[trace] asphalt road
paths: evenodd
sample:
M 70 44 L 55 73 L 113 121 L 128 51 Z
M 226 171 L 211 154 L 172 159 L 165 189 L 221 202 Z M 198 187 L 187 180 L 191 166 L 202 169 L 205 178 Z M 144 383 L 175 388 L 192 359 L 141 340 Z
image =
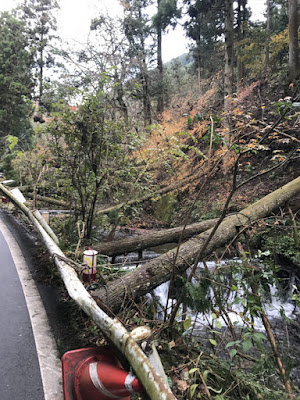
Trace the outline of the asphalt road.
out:
M 30 319 L 23 291 L 15 265 L 8 246 L 2 233 L 0 230 L 0 400 L 45 400 L 37 352 Z

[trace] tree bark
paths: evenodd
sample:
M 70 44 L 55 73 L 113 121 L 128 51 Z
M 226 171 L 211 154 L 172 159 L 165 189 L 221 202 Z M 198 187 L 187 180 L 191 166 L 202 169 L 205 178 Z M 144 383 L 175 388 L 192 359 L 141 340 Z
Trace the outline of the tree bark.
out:
M 130 302 L 131 300 L 148 293 L 161 284 L 169 280 L 170 274 L 174 266 L 176 248 L 161 256 L 144 264 L 144 265 L 129 273 L 121 278 L 114 281 L 107 286 L 109 302 L 108 306 L 114 310 L 118 310 L 122 304 L 126 304 L 126 300 Z M 300 176 L 293 181 L 271 193 L 235 215 L 229 217 L 221 223 L 214 236 L 207 247 L 204 251 L 204 256 L 208 256 L 216 249 L 230 242 L 236 235 L 240 227 L 249 225 L 255 221 L 265 217 L 288 201 L 292 197 L 300 192 Z M 179 250 L 175 265 L 177 274 L 182 274 L 188 267 L 192 265 L 197 254 L 205 242 L 211 231 L 212 230 L 208 230 L 182 244 Z M 106 288 L 95 290 L 94 296 L 104 302 L 107 297 Z
M 298 20 L 298 4 L 297 0 L 288 0 L 289 14 L 289 77 L 292 81 L 296 78 L 299 72 L 299 60 L 298 39 L 298 29 L 299 25 Z
M 160 81 L 158 97 L 157 110 L 158 114 L 159 114 L 163 113 L 164 109 L 164 81 L 163 83 L 164 75 L 163 67 L 162 54 L 162 30 L 161 23 L 160 20 L 157 26 L 157 65 L 159 77 L 159 81 Z M 158 0 L 157 3 L 158 10 L 160 5 L 161 1 L 162 0 Z
M 225 0 L 225 75 L 224 88 L 225 96 L 232 96 L 233 90 L 233 22 L 234 18 L 233 7 L 233 0 Z M 225 103 L 225 109 L 226 107 L 226 101 Z
M 229 151 L 231 139 L 231 110 L 232 106 L 233 84 L 233 28 L 234 30 L 233 22 L 234 18 L 233 7 L 233 0 L 225 0 L 225 49 L 224 88 L 224 111 L 225 115 L 224 122 L 224 127 L 225 129 L 224 136 L 226 143 L 227 148 Z M 223 157 L 223 169 L 225 176 L 228 172 L 231 157 L 229 152 Z
M 143 30 L 140 25 L 139 33 L 140 37 L 141 49 L 141 54 L 142 58 L 141 65 L 141 73 L 143 105 L 144 121 L 145 126 L 152 124 L 151 105 L 149 91 L 149 77 L 146 59 L 145 37 L 144 36 Z M 139 20 L 142 21 L 142 5 L 138 6 Z
M 124 100 L 124 90 L 123 83 L 125 80 L 125 78 L 122 79 L 122 77 L 119 78 L 117 70 L 115 70 L 114 77 L 115 83 L 116 97 L 123 116 L 126 123 L 127 124 L 129 120 L 128 109 L 128 108 Z
M 238 0 L 237 26 L 238 32 L 238 40 L 239 42 L 237 48 L 237 91 L 238 95 L 241 92 L 242 88 L 242 83 L 244 75 L 244 67 L 243 63 L 241 59 L 241 54 L 243 46 L 242 42 L 245 37 L 245 30 L 246 14 L 246 10 L 247 0 Z
M 62 206 L 68 208 L 69 206 L 67 203 L 61 200 L 51 198 L 43 196 L 37 194 L 36 197 L 37 200 L 51 204 L 59 206 Z M 33 198 L 35 194 L 25 191 L 27 197 L 28 196 L 29 198 Z
M 147 234 L 124 239 L 107 243 L 102 243 L 92 247 L 100 253 L 110 256 L 114 256 L 134 251 L 139 251 L 166 243 L 177 243 L 182 233 L 183 240 L 205 231 L 211 228 L 217 222 L 216 218 L 212 220 L 204 221 L 189 225 L 183 230 L 183 227 L 178 227 L 166 230 L 158 231 Z
M 265 52 L 265 76 L 267 77 L 269 76 L 270 68 L 270 56 L 269 58 L 270 52 L 270 45 L 269 47 L 270 39 L 270 9 L 271 5 L 270 0 L 267 0 L 266 7 L 267 5 L 266 16 L 266 33 Z
M 39 93 L 38 104 L 38 108 L 42 106 L 43 105 L 43 101 L 42 99 L 43 95 L 44 73 L 44 59 L 43 48 L 42 46 L 39 52 L 40 53 L 39 64 Z M 41 41 L 42 42 L 44 41 L 43 36 L 42 34 Z

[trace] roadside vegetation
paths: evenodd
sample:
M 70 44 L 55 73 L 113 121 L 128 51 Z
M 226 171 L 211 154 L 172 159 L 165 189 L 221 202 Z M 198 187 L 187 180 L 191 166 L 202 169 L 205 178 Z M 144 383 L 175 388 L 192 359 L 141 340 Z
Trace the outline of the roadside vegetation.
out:
M 172 0 L 157 0 L 155 16 L 148 16 L 149 1 L 123 1 L 124 15 L 115 21 L 108 15 L 95 15 L 91 23 L 90 41 L 85 47 L 73 49 L 57 37 L 55 14 L 59 5 L 54 0 L 27 0 L 10 13 L 0 13 L 0 172 L 8 179 L 12 179 L 30 201 L 33 208 L 70 211 L 50 220 L 67 258 L 80 263 L 83 250 L 89 246 L 99 251 L 97 282 L 85 285 L 107 313 L 117 316 L 128 330 L 140 325 L 150 326 L 173 391 L 178 399 L 232 399 L 255 400 L 298 399 L 300 391 L 299 313 L 300 299 L 299 175 L 300 167 L 300 95 L 298 37 L 300 3 L 296 0 L 267 0 L 266 5 L 266 21 L 254 23 L 250 18 L 251 0 L 221 1 L 186 0 L 182 7 Z M 163 33 L 182 22 L 191 43 L 190 52 L 164 65 L 162 61 Z M 72 304 L 63 310 L 70 318 L 68 329 L 75 331 L 81 345 L 105 343 L 97 326 L 75 310 Z M 124 266 L 128 252 L 134 250 L 141 256 L 144 249 L 167 243 L 175 249 L 129 273 Z M 240 216 L 241 221 L 221 231 L 232 216 Z M 50 269 L 48 281 L 58 286 L 56 272 Z M 286 184 L 283 203 L 276 190 Z M 137 283 L 140 275 L 150 290 Z M 250 208 L 261 198 L 260 208 Z M 116 257 L 121 255 L 126 257 L 119 264 Z M 277 200 L 268 200 L 271 193 Z M 217 235 L 224 231 L 224 240 Z

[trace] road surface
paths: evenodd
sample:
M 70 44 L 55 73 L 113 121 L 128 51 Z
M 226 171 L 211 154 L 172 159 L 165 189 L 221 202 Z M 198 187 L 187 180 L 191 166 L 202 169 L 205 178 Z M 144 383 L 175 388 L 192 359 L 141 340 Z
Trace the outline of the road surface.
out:
M 0 346 L 0 400 L 62 400 L 61 381 L 61 372 L 60 363 L 57 357 L 55 345 L 48 323 L 46 314 L 33 280 L 21 251 L 8 228 L 4 223 L 1 212 L 0 213 Z

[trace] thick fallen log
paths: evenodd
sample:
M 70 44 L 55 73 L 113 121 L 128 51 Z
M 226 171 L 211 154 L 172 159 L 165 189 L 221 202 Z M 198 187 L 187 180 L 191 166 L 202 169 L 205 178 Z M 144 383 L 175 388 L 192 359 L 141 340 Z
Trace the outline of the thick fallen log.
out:
M 145 389 L 148 395 L 151 400 L 176 400 L 169 387 L 151 364 L 145 354 L 129 333 L 117 319 L 111 319 L 103 310 L 99 308 L 94 300 L 85 288 L 79 279 L 74 269 L 64 260 L 68 261 L 59 247 L 54 242 L 28 208 L 17 200 L 4 186 L 0 184 L 0 190 L 13 201 L 16 206 L 28 217 L 30 221 L 39 233 L 47 249 L 52 256 L 67 290 L 70 296 L 80 307 L 97 325 L 114 346 L 126 357 Z
M 95 298 L 106 304 L 107 292 L 109 301 L 108 306 L 113 310 L 118 310 L 122 304 L 126 304 L 126 299 L 130 302 L 131 300 L 148 293 L 161 284 L 169 280 L 174 264 L 177 249 L 173 249 L 161 256 L 144 264 L 121 278 L 109 283 L 105 289 L 99 289 L 93 292 Z M 294 196 L 300 192 L 300 176 L 294 180 L 261 199 L 238 213 L 229 217 L 221 223 L 212 239 L 203 252 L 204 256 L 208 256 L 216 249 L 230 242 L 237 234 L 242 227 L 250 225 L 255 221 L 268 216 Z M 211 229 L 194 237 L 181 245 L 176 260 L 175 269 L 177 274 L 182 274 L 188 267 L 192 265 L 200 249 L 202 248 L 212 229 Z
M 106 243 L 102 243 L 92 247 L 103 255 L 114 256 L 134 251 L 139 251 L 167 243 L 177 243 L 181 235 L 183 239 L 186 239 L 212 228 L 218 219 L 214 219 L 192 224 L 187 226 L 183 230 L 183 227 L 179 227 L 150 233 L 143 235 L 136 236 L 116 241 Z
M 51 204 L 59 206 L 64 206 L 62 207 L 68 208 L 69 205 L 65 202 L 61 200 L 55 199 L 48 197 L 42 196 L 37 194 L 36 197 L 37 200 Z M 28 197 L 32 199 L 34 198 L 34 193 L 30 192 L 25 192 Z

